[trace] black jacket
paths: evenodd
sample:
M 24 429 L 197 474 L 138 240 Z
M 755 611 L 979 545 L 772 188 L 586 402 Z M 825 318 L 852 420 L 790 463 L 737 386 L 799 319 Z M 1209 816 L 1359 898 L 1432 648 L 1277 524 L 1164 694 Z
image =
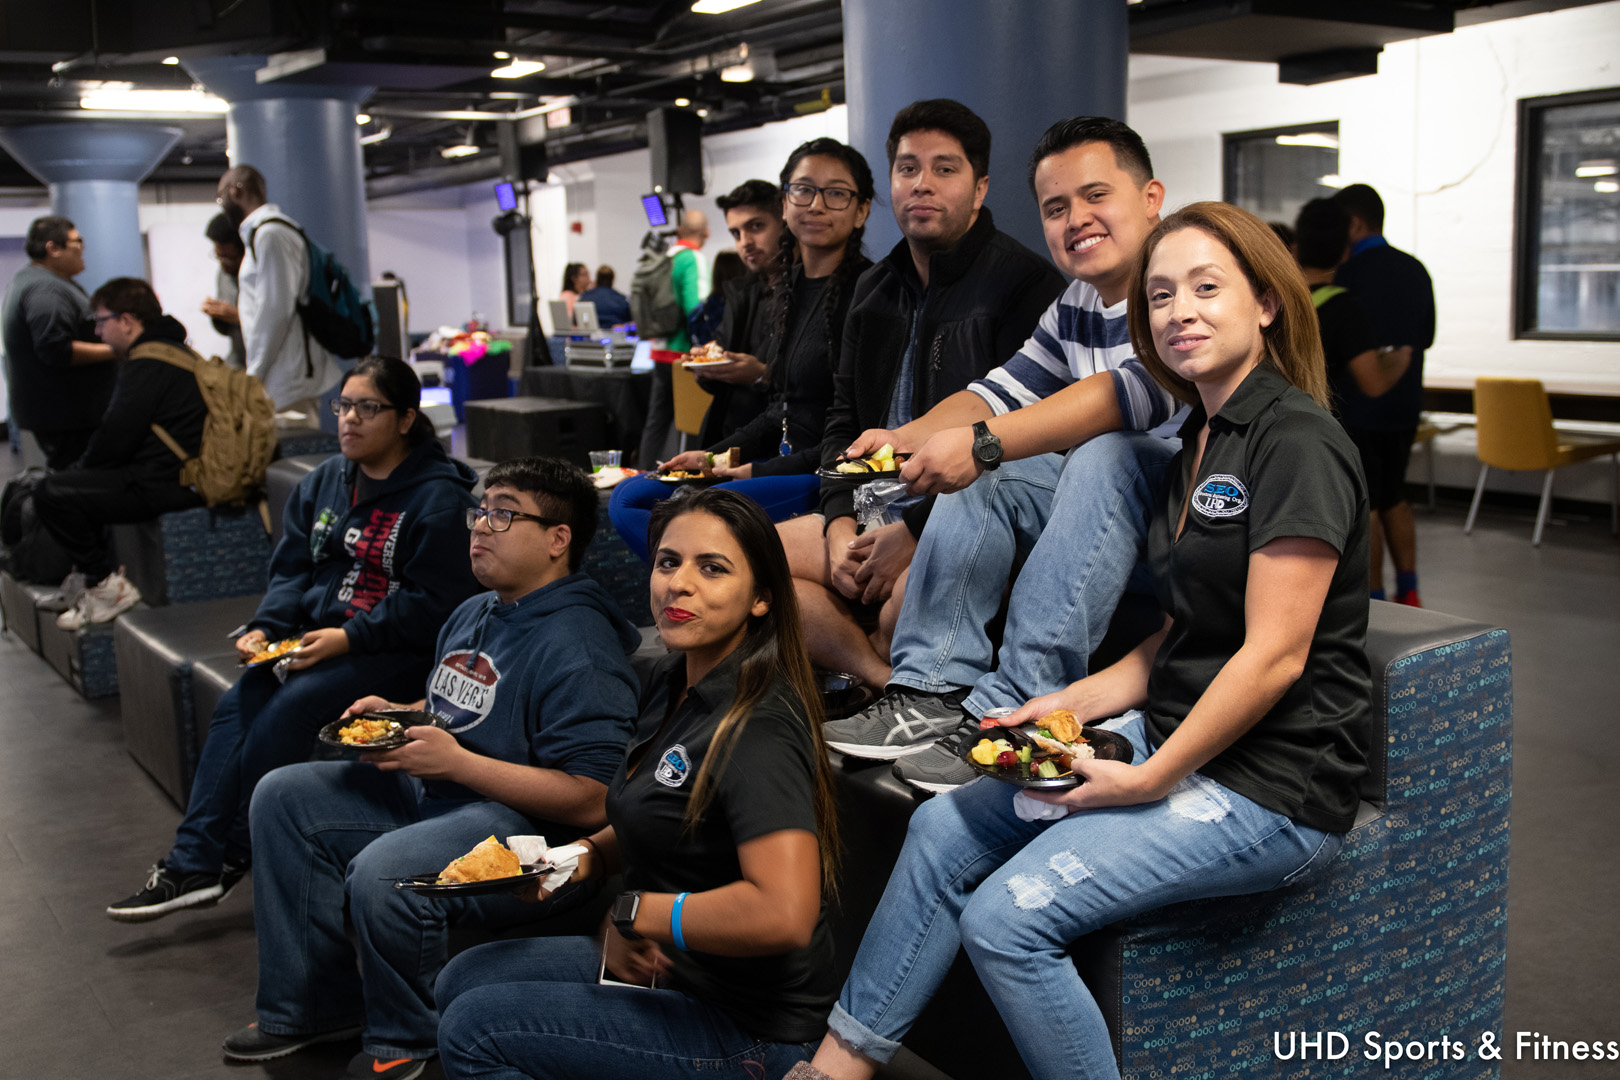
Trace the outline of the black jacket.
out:
M 192 456 L 198 452 L 207 415 L 206 405 L 193 374 L 172 364 L 153 358 L 131 358 L 118 363 L 117 381 L 108 407 L 78 466 L 85 469 L 128 469 L 156 482 L 177 483 L 181 461 L 151 430 L 151 424 L 159 424 Z M 185 348 L 186 330 L 175 318 L 165 315 L 148 327 L 131 349 L 151 340 Z
M 750 273 L 724 284 L 725 307 L 715 339 L 725 350 L 753 354 L 764 362 L 770 357 L 771 311 L 764 275 Z M 712 446 L 765 411 L 770 399 L 766 387 L 736 385 L 698 376 L 699 386 L 714 396 L 700 427 L 698 446 Z
M 1063 279 L 1048 261 L 995 229 L 989 207 L 985 207 L 960 243 L 953 250 L 932 255 L 929 266 L 930 280 L 918 329 L 919 348 L 914 374 L 911 414 L 916 418 L 1011 357 L 1034 331 L 1040 316 L 1065 287 Z M 848 318 L 821 450 L 823 467 L 830 467 L 858 434 L 867 429 L 886 426 L 901 361 L 907 347 L 914 304 L 922 291 L 907 242 L 903 240 L 857 282 Z M 853 492 L 859 481 L 823 481 L 819 508 L 827 521 L 853 514 Z M 933 502 L 931 497 L 909 508 L 903 515 L 913 535 L 920 536 Z

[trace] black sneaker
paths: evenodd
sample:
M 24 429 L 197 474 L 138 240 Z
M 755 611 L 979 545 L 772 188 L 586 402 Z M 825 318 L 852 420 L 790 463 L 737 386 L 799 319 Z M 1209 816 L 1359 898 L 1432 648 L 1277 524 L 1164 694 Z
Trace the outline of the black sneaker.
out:
M 239 865 L 226 861 L 223 865 L 221 877 L 221 893 L 215 903 L 223 902 L 234 890 L 250 870 L 250 864 L 244 863 Z
M 351 1060 L 344 1074 L 345 1080 L 412 1080 L 425 1070 L 427 1059 L 404 1058 L 394 1059 L 382 1059 L 370 1054 L 363 1052 Z
M 223 1041 L 222 1050 L 226 1057 L 233 1060 L 251 1062 L 267 1061 L 287 1055 L 314 1044 L 341 1040 L 358 1035 L 363 1029 L 358 1026 L 320 1034 L 279 1035 L 261 1032 L 256 1021 L 239 1030 Z
M 903 687 L 884 696 L 868 708 L 845 720 L 833 721 L 824 725 L 824 737 L 828 746 L 852 757 L 879 760 L 889 760 L 926 750 L 935 741 L 964 723 L 965 717 L 961 704 L 967 693 L 966 688 L 938 695 Z
M 145 887 L 135 894 L 108 907 L 105 912 L 114 920 L 124 922 L 142 922 L 157 919 L 183 908 L 216 904 L 226 893 L 220 873 L 195 873 L 177 874 L 168 870 L 161 860 L 152 869 Z
M 895 776 L 913 787 L 935 794 L 947 792 L 975 778 L 979 774 L 963 759 L 963 754 L 980 736 L 978 724 L 966 718 L 960 727 L 921 752 L 897 760 L 891 768 Z

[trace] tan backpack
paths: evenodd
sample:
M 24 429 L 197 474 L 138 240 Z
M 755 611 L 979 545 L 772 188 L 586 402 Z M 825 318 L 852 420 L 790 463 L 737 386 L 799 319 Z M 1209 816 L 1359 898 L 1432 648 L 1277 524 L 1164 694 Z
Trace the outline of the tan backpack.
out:
M 182 447 L 160 424 L 152 423 L 151 430 L 181 461 L 179 483 L 196 491 L 208 507 L 226 503 L 242 503 L 262 492 L 267 468 L 278 445 L 273 402 L 258 379 L 241 370 L 229 367 L 216 357 L 206 360 L 187 348 L 150 340 L 131 350 L 130 357 L 157 359 L 193 373 L 207 409 L 199 454 L 189 458 Z

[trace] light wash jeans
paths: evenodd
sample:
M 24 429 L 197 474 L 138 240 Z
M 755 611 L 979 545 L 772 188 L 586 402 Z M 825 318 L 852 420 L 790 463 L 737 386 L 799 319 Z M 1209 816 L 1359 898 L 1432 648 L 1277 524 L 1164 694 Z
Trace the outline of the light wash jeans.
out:
M 453 899 L 426 896 L 394 888 L 396 878 L 437 871 L 487 836 L 530 835 L 538 830 L 527 817 L 496 802 L 418 801 L 419 783 L 402 773 L 381 771 L 366 763 L 326 762 L 288 766 L 267 774 L 254 793 L 250 813 L 255 854 L 254 902 L 259 954 L 258 1018 L 261 1031 L 282 1036 L 326 1032 L 364 1023 L 363 1050 L 381 1059 L 426 1058 L 435 1054 L 439 1018 L 433 1000 L 433 984 L 448 957 L 448 928 L 452 923 L 502 927 L 533 921 L 569 907 L 588 897 L 595 887 L 567 886 L 546 902 L 532 905 L 509 894 Z M 354 930 L 353 945 L 345 933 L 345 898 Z
M 436 994 L 443 1016 L 440 1039 L 442 1065 L 449 1080 L 661 1080 L 665 1078 L 704 1078 L 752 1080 L 781 1077 L 795 1062 L 811 1059 L 817 1045 L 766 1042 L 744 1032 L 722 1011 L 676 989 L 646 989 L 597 985 L 601 948 L 595 939 L 571 937 L 498 942 L 461 953 L 443 971 Z
M 1063 460 L 1051 454 L 1005 463 L 965 489 L 938 499 L 913 559 L 891 651 L 894 684 L 936 693 L 973 687 L 963 706 L 978 716 L 990 708 L 1014 707 L 1086 676 L 1088 659 L 1103 637 L 1125 588 L 1151 593 L 1145 567 L 1137 568 L 1167 468 L 1180 443 L 1135 432 L 1103 434 L 1073 449 Z M 997 669 L 991 669 L 993 649 L 985 628 L 994 617 L 1020 551 L 1029 553 L 1013 587 Z
M 921 805 L 911 819 L 906 841 L 828 1026 L 865 1056 L 886 1063 L 946 974 L 960 947 L 964 947 L 1033 1077 L 1072 1080 L 1116 1080 L 1119 1075 L 1104 1017 L 1064 950 L 1080 936 L 1141 912 L 1196 898 L 1267 891 L 1312 877 L 1336 856 L 1343 838 L 1290 822 L 1195 772 L 1157 803 L 1079 812 L 1054 822 L 1026 823 L 1013 813 L 1014 787 L 984 777 Z M 1150 756 L 1140 712 L 1104 724 L 1131 739 L 1138 763 Z

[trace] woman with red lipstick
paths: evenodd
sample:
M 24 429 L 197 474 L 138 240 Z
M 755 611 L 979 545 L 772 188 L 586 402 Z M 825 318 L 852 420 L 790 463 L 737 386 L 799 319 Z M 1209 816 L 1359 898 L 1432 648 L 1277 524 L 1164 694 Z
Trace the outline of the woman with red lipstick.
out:
M 586 878 L 622 873 L 625 885 L 604 928 L 605 940 L 552 938 L 498 943 L 474 949 L 452 961 L 439 980 L 440 1052 L 447 1077 L 696 1077 L 716 1074 L 779 1077 L 819 1039 L 837 990 L 824 898 L 831 893 L 837 840 L 832 786 L 820 733 L 821 710 L 801 632 L 791 578 L 776 530 L 759 506 L 734 492 L 711 489 L 666 501 L 653 512 L 651 604 L 670 655 L 656 667 L 643 692 L 641 716 L 625 763 L 608 789 L 608 827 L 587 838 L 577 874 Z M 651 989 L 599 985 L 604 975 Z
M 1119 1071 L 1105 1019 L 1064 948 L 1083 934 L 1147 910 L 1194 898 L 1260 893 L 1311 878 L 1332 861 L 1353 821 L 1370 738 L 1370 680 L 1365 656 L 1367 495 L 1354 446 L 1326 409 L 1327 383 L 1316 318 L 1303 278 L 1279 240 L 1259 218 L 1225 204 L 1199 203 L 1169 216 L 1147 236 L 1128 295 L 1131 342 L 1154 379 L 1193 408 L 1149 533 L 1149 562 L 1166 619 L 1163 628 L 1116 665 L 1028 703 L 1001 723 L 1021 725 L 1061 708 L 1117 731 L 1133 744 L 1133 761 L 1074 760 L 1082 784 L 1059 793 L 1022 792 L 985 777 L 920 806 L 813 1064 L 796 1066 L 788 1080 L 867 1080 L 887 1061 L 963 947 L 1035 1078 L 1118 1079 Z

